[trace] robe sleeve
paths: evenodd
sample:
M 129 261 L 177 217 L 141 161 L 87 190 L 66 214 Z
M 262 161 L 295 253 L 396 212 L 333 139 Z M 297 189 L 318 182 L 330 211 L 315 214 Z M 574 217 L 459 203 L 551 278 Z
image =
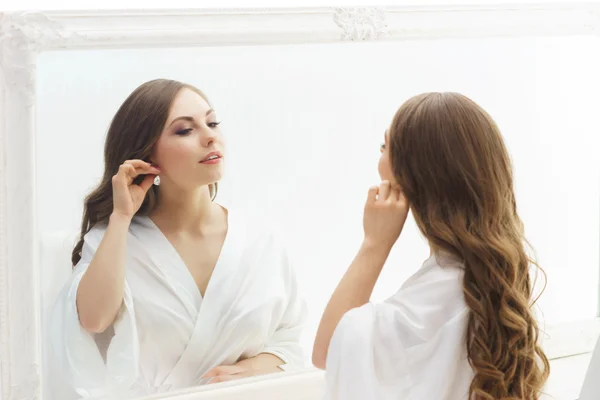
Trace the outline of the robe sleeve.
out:
M 408 368 L 406 350 L 400 340 L 401 332 L 394 328 L 398 326 L 396 311 L 388 303 L 378 304 L 368 303 L 360 307 L 350 310 L 342 317 L 335 330 L 329 346 L 326 362 L 326 399 L 331 400 L 337 399 L 352 400 L 375 399 L 383 400 L 405 398 L 401 395 L 411 387 L 411 379 Z
M 111 328 L 106 330 L 115 332 L 113 338 L 105 336 L 107 332 L 95 335 L 88 332 L 80 325 L 76 301 L 76 297 L 79 284 L 103 236 L 105 229 L 94 227 L 84 238 L 81 258 L 57 299 L 52 314 L 50 337 L 54 360 L 53 367 L 61 372 L 66 382 L 83 398 L 109 396 L 115 393 L 127 391 L 131 387 L 137 376 L 139 360 L 139 346 L 131 291 L 126 281 L 123 304 Z M 102 345 L 102 338 L 109 340 L 108 345 Z
M 589 400 L 598 399 L 600 396 L 600 382 L 597 377 L 600 376 L 600 338 L 598 338 L 586 373 L 579 397 L 579 400 Z
M 301 293 L 293 266 L 285 249 L 281 248 L 280 253 L 281 255 L 280 264 L 287 282 L 288 303 L 283 315 L 275 330 L 261 352 L 275 355 L 285 362 L 284 369 L 301 369 L 305 364 L 303 347 L 300 343 L 307 317 L 307 308 L 306 303 Z

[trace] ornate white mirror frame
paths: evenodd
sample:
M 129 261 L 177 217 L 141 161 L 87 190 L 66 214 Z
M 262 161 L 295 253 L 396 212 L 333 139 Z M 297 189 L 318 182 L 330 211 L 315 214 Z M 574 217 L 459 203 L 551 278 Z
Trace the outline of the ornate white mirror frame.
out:
M 1 399 L 41 399 L 42 393 L 39 269 L 36 205 L 35 147 L 36 135 L 36 64 L 39 53 L 54 50 L 285 44 L 328 43 L 372 40 L 391 41 L 455 37 L 600 35 L 600 5 L 564 3 L 560 4 L 486 6 L 351 8 L 207 10 L 115 11 L 64 11 L 0 14 L 0 313 Z M 551 359 L 591 351 L 600 330 L 598 320 L 593 319 L 577 324 L 549 327 L 546 347 Z M 294 374 L 283 374 L 274 379 L 263 378 L 244 381 L 245 398 L 263 398 L 265 392 L 283 396 L 284 387 L 291 387 L 284 396 L 289 399 L 317 398 L 318 388 L 309 384 L 320 373 L 308 371 Z M 166 395 L 175 398 L 205 398 L 207 394 L 213 399 L 237 398 L 241 393 L 232 384 L 217 392 L 195 389 Z

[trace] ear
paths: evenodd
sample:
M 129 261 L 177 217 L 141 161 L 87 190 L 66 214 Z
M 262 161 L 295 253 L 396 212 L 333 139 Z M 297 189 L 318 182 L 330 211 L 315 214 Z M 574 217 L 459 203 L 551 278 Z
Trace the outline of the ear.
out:
M 154 161 L 152 157 L 149 157 L 143 160 L 149 163 L 153 166 L 159 168 L 159 165 L 156 163 Z

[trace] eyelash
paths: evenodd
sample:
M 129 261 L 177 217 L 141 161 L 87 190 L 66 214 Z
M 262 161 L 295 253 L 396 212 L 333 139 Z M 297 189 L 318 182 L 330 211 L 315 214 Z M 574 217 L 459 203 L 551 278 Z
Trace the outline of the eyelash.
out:
M 186 129 L 185 129 L 177 131 L 176 132 L 177 135 L 183 136 L 187 134 L 193 130 L 190 128 Z
M 381 143 L 380 148 L 381 150 L 385 150 L 386 146 L 385 143 Z
M 184 129 L 177 131 L 176 132 L 177 135 L 183 136 L 187 134 L 193 130 L 192 128 L 187 128 L 189 129 Z M 214 123 L 209 123 L 208 126 L 213 129 L 217 128 L 221 123 L 222 122 L 212 122 Z

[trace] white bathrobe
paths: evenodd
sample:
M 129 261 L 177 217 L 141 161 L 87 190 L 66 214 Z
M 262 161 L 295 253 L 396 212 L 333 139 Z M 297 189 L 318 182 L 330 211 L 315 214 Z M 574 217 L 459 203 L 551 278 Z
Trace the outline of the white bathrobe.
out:
M 332 400 L 464 400 L 468 399 L 468 390 L 474 375 L 467 359 L 466 346 L 466 330 L 469 311 L 464 301 L 462 285 L 463 270 L 460 262 L 446 254 L 430 257 L 415 274 L 408 279 L 396 294 L 381 304 L 368 303 L 345 314 L 339 323 L 331 340 L 326 363 L 326 398 Z
M 208 383 L 202 376 L 215 366 L 235 364 L 240 358 L 248 358 L 264 352 L 279 356 L 291 368 L 302 366 L 304 359 L 299 341 L 306 315 L 305 303 L 299 296 L 296 280 L 285 250 L 274 234 L 244 220 L 229 209 L 229 228 L 221 253 L 203 299 L 192 276 L 176 250 L 149 217 L 135 217 L 130 226 L 127 242 L 124 304 L 110 331 L 96 335 L 90 334 L 80 326 L 76 304 L 76 294 L 79 283 L 103 237 L 106 227 L 95 227 L 86 235 L 81 259 L 57 301 L 52 318 L 51 345 L 54 351 L 53 370 L 62 372 L 61 379 L 82 397 L 130 398 Z
M 592 355 L 584 380 L 578 400 L 595 400 L 600 399 L 600 379 L 598 379 L 600 376 L 600 338 L 598 338 L 594 349 Z

